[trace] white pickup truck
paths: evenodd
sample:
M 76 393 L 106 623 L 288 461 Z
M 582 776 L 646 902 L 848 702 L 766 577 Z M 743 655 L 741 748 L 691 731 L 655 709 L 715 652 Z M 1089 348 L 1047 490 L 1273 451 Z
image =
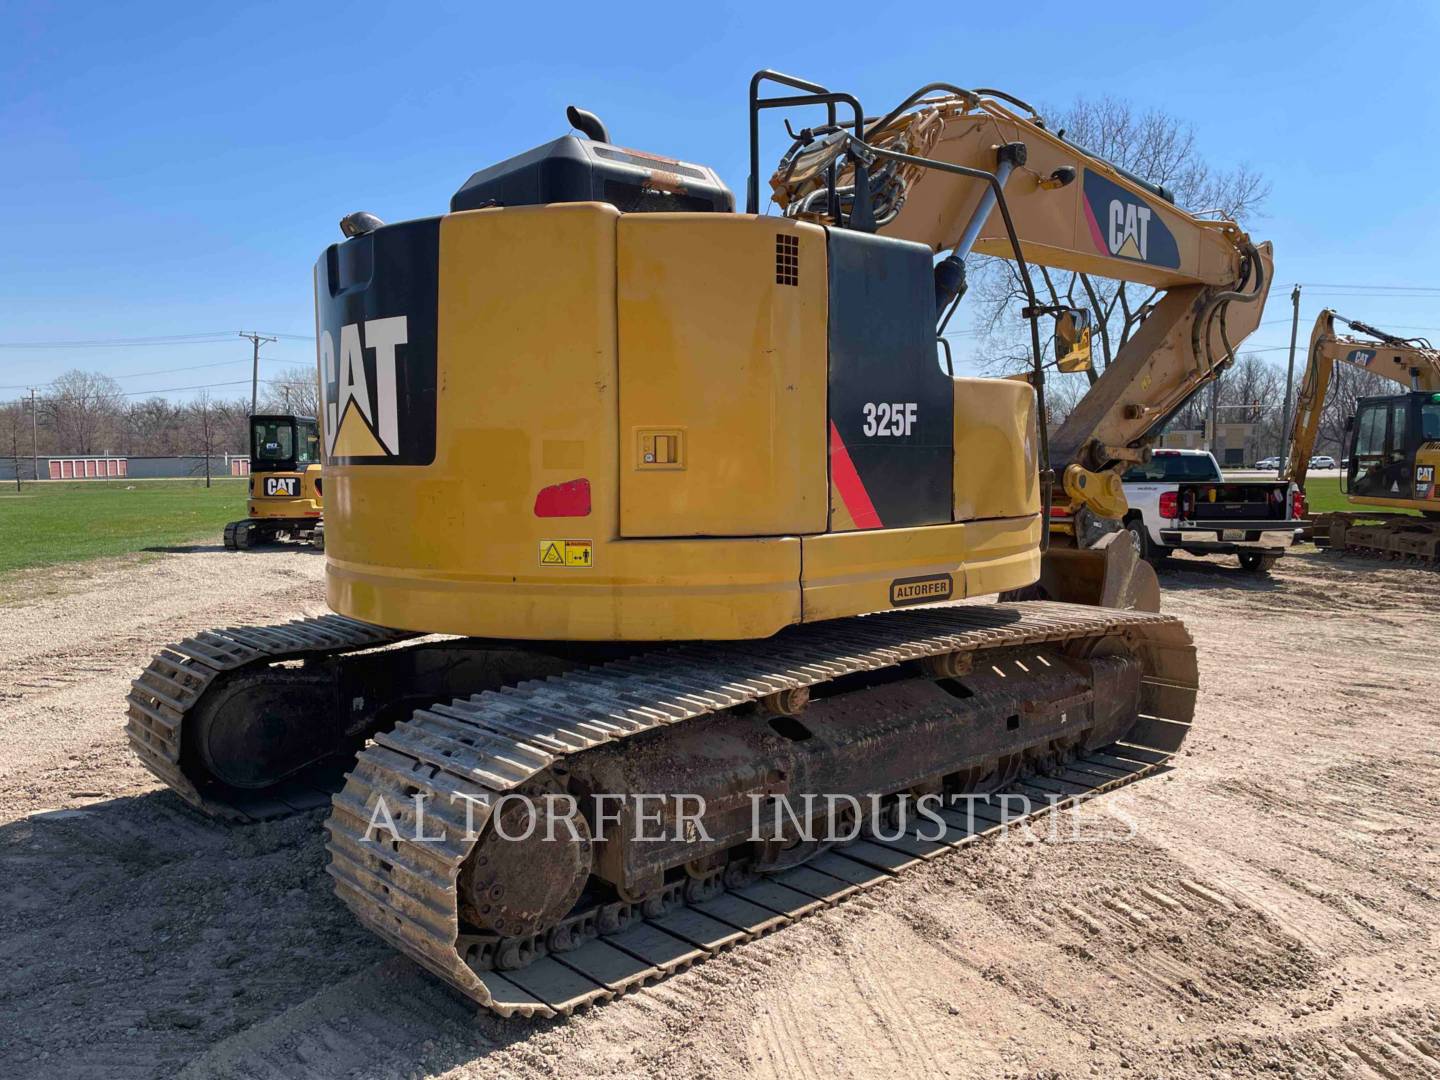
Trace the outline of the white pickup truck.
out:
M 1242 568 L 1265 574 L 1281 556 L 1297 530 L 1306 525 L 1303 493 L 1288 481 L 1226 480 L 1212 455 L 1204 450 L 1154 450 L 1150 461 L 1130 467 L 1121 478 L 1130 509 L 1123 522 L 1133 533 L 1141 556 L 1158 565 L 1170 552 L 1181 550 L 1198 554 L 1236 554 Z

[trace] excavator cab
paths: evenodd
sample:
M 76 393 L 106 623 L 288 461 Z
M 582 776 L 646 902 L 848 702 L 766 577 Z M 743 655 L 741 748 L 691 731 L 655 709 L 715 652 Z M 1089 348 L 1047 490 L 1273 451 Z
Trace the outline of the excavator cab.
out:
M 257 415 L 251 417 L 251 452 L 252 468 L 257 471 L 292 472 L 320 461 L 318 425 L 314 419 L 289 415 Z
M 1440 393 L 1412 392 L 1404 394 L 1362 399 L 1348 431 L 1347 493 L 1353 498 L 1380 504 L 1433 500 L 1435 496 L 1435 469 L 1440 452 L 1430 448 L 1440 440 Z

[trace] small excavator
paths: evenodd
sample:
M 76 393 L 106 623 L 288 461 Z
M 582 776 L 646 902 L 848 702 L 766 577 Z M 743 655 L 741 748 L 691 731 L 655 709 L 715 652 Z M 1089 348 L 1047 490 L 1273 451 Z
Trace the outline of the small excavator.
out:
M 1403 393 L 1358 399 L 1355 415 L 1346 418 L 1347 461 L 1342 474 L 1343 489 L 1351 504 L 1379 509 L 1318 514 L 1313 516 L 1312 533 L 1316 545 L 1380 558 L 1440 566 L 1440 493 L 1437 489 L 1437 471 L 1440 467 L 1440 352 L 1423 338 L 1403 338 L 1327 309 L 1320 312 L 1313 327 L 1283 473 L 1303 489 L 1325 399 L 1337 362 L 1376 374 L 1407 388 Z M 1355 334 L 1336 334 L 1335 322 L 1345 323 Z
M 315 418 L 291 415 L 259 414 L 250 416 L 250 471 L 247 518 L 226 524 L 222 537 L 227 550 L 242 550 L 284 539 L 305 542 L 323 550 L 323 489 L 319 430 Z
M 1195 647 L 1179 620 L 1159 613 L 1154 573 L 1122 538 L 1120 469 L 1146 455 L 1145 435 L 1222 367 L 1259 318 L 1272 258 L 1234 222 L 1196 218 L 1153 187 L 1050 132 L 1036 112 L 1011 95 L 932 83 L 875 118 L 853 96 L 767 70 L 750 81 L 750 175 L 745 213 L 711 168 L 615 144 L 596 116 L 571 108 L 571 133 L 470 176 L 443 215 L 391 224 L 354 212 L 314 267 L 327 513 L 327 601 L 336 614 L 271 626 L 215 629 L 162 649 L 131 686 L 127 732 L 140 761 L 201 812 L 243 823 L 324 805 L 335 893 L 376 934 L 475 1002 L 502 1015 L 555 1015 L 603 1001 L 796 920 L 1034 813 L 1105 792 L 1162 768 L 1188 734 L 1197 686 Z M 1043 421 L 1046 360 L 1039 323 L 1055 319 L 1059 365 L 1084 362 L 1086 314 L 1037 297 L 1029 262 L 1154 284 L 1166 294 L 1052 440 Z M 940 366 L 936 330 L 963 290 L 964 259 L 974 251 L 1010 258 L 1024 287 L 1033 363 L 1023 379 L 956 378 Z M 759 213 L 761 115 L 817 108 L 825 123 L 798 133 L 770 183 L 782 215 Z M 942 801 L 938 826 L 905 813 L 925 796 Z M 958 604 L 1010 592 L 1014 601 Z

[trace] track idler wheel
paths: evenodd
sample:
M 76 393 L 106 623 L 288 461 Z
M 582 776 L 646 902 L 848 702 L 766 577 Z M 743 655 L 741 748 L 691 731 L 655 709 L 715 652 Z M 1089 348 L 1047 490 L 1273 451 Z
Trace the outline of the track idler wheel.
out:
M 592 837 L 583 815 L 577 813 L 564 820 L 549 817 L 544 796 L 556 793 L 545 788 L 527 789 L 498 800 L 496 813 L 461 867 L 457 885 L 463 919 L 478 930 L 512 938 L 538 934 L 554 926 L 573 909 L 589 877 L 593 853 Z

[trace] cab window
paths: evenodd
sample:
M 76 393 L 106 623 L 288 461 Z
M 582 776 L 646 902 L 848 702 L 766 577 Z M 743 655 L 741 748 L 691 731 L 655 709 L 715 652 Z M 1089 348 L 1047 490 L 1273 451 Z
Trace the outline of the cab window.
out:
M 253 456 L 260 461 L 290 461 L 295 457 L 294 428 L 289 422 L 255 422 L 252 431 L 252 446 Z
M 1404 457 L 1408 439 L 1409 401 L 1400 401 L 1391 404 L 1391 429 L 1388 449 L 1391 460 L 1397 460 Z
M 1359 418 L 1354 454 L 1360 457 L 1378 457 L 1384 453 L 1386 429 L 1386 410 L 1384 406 L 1371 406 L 1364 409 Z
M 1129 483 L 1148 483 L 1189 481 L 1216 482 L 1222 480 L 1209 456 L 1201 454 L 1182 454 L 1155 452 L 1149 462 L 1131 467 L 1123 474 L 1122 481 Z
M 1421 441 L 1440 441 L 1440 401 L 1431 400 L 1424 403 L 1421 412 Z
M 301 421 L 296 424 L 296 449 L 295 460 L 298 465 L 302 466 L 319 462 L 320 458 L 318 429 L 316 423 Z

